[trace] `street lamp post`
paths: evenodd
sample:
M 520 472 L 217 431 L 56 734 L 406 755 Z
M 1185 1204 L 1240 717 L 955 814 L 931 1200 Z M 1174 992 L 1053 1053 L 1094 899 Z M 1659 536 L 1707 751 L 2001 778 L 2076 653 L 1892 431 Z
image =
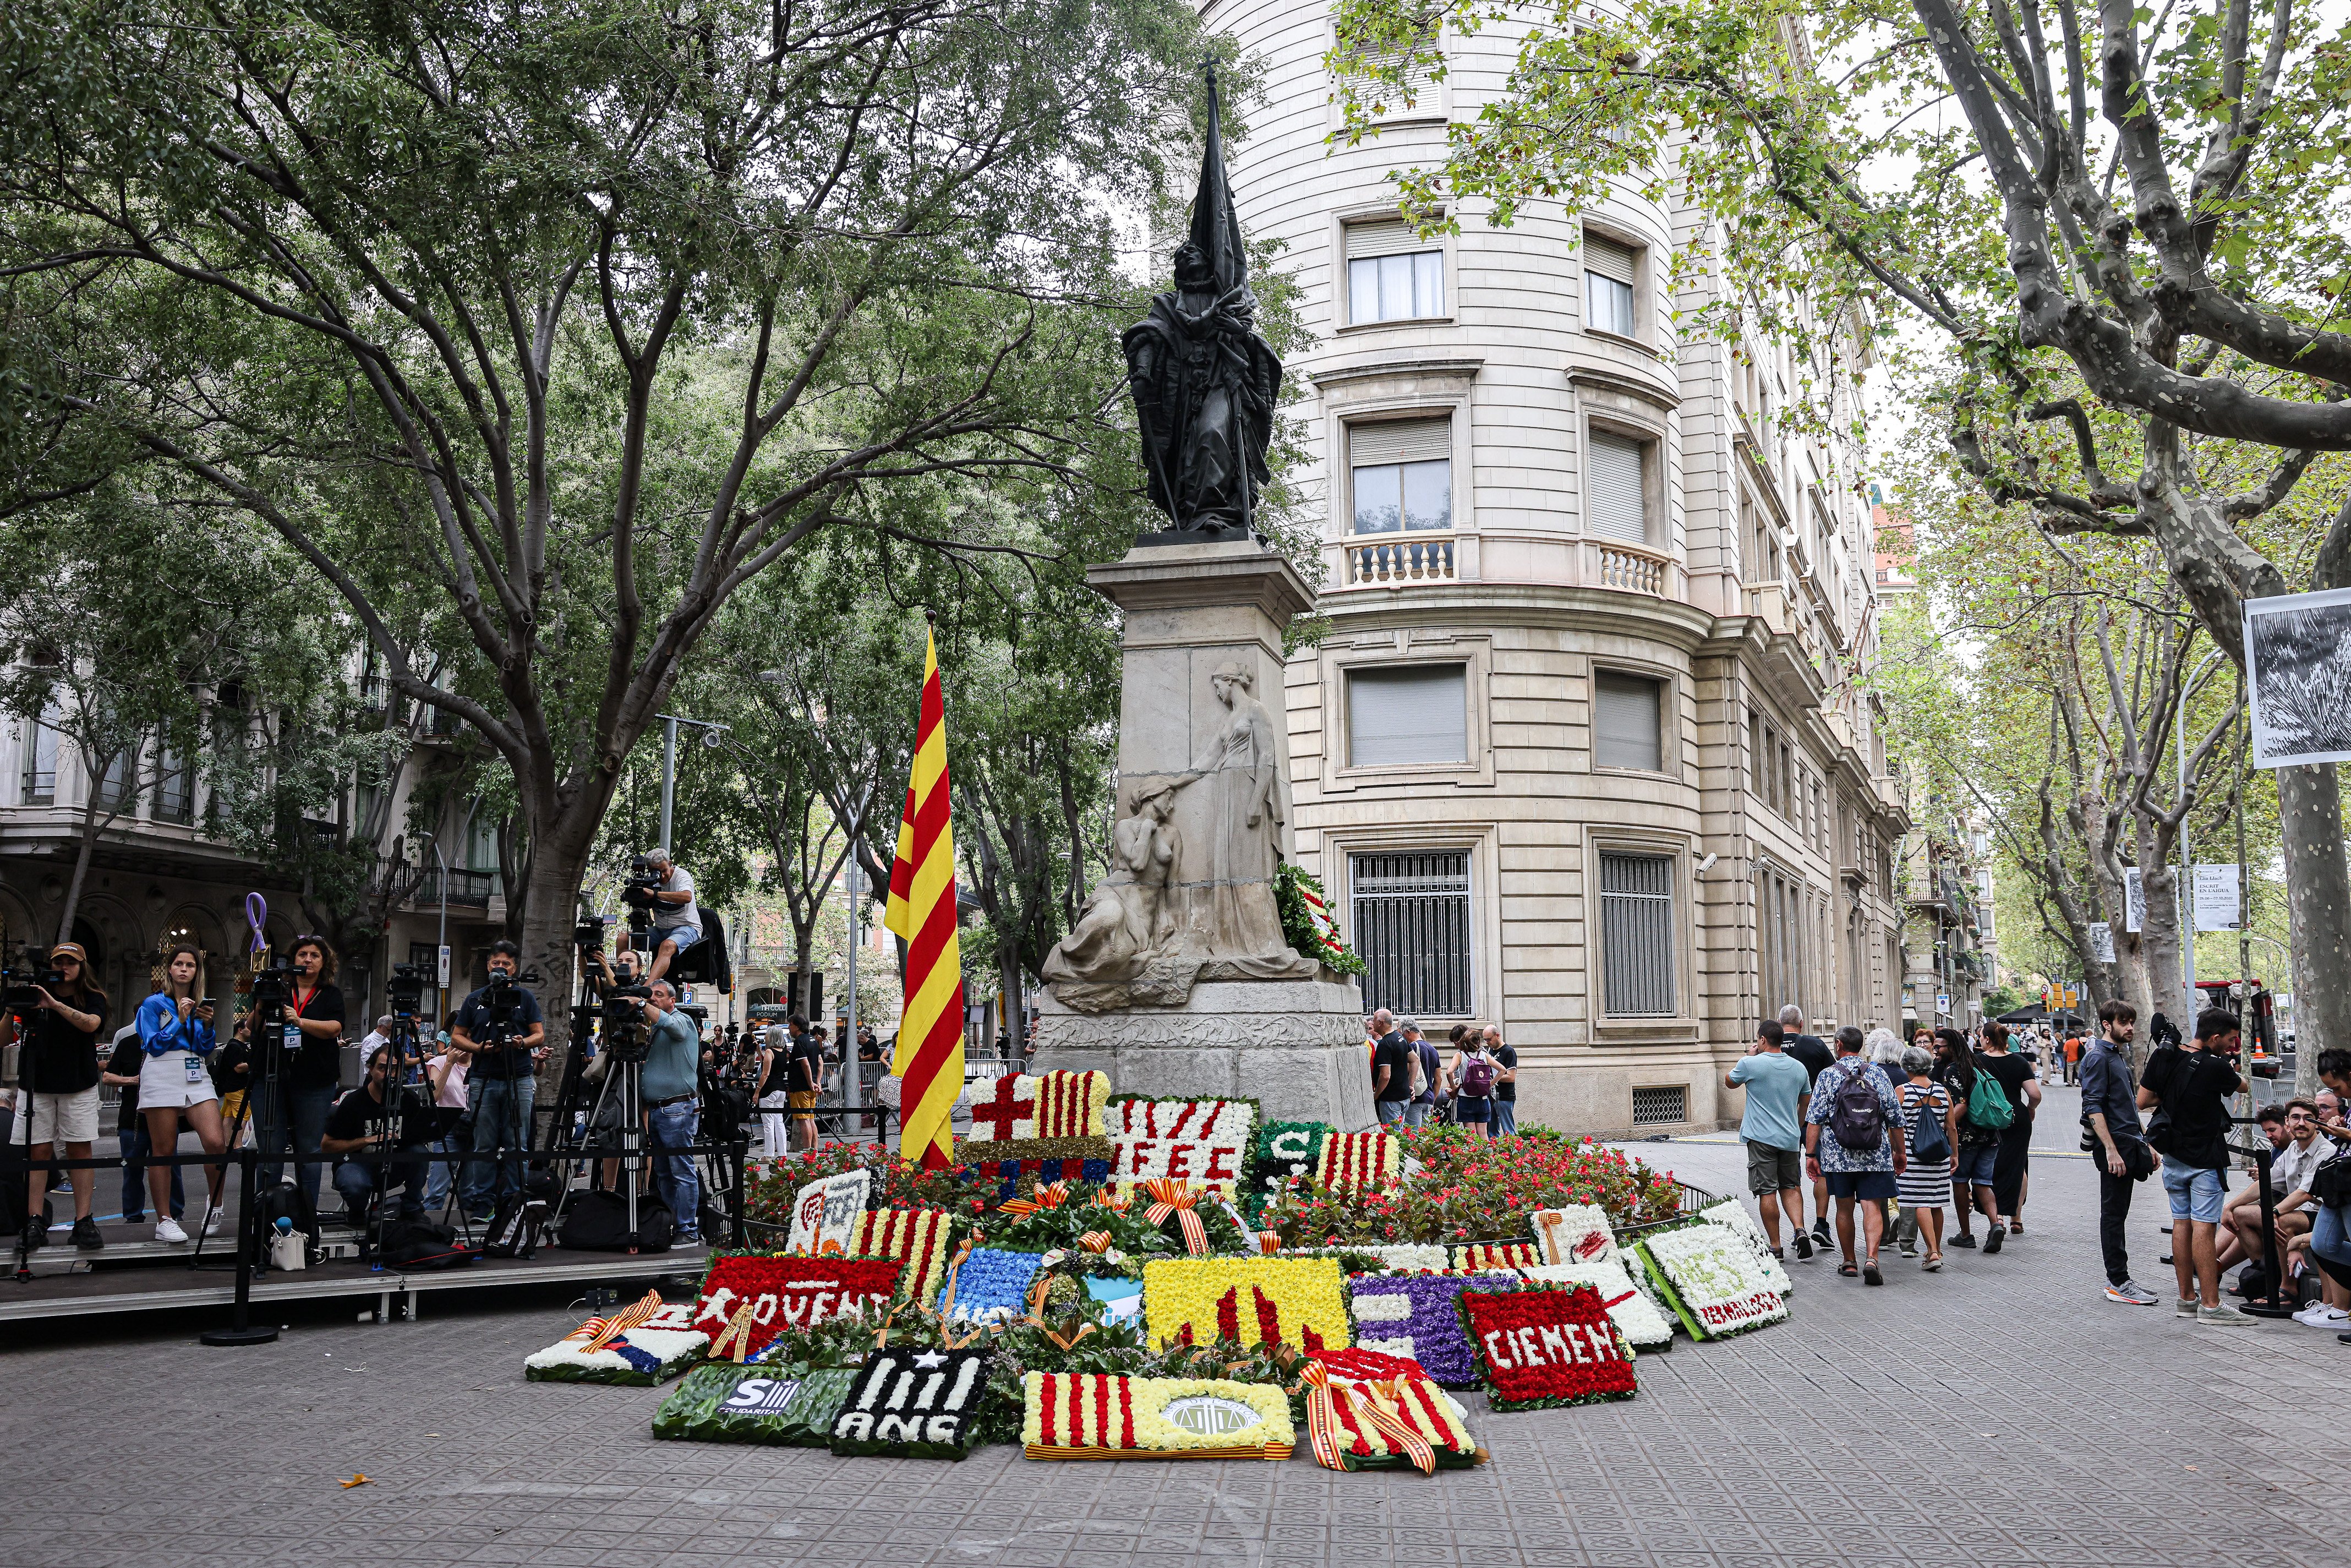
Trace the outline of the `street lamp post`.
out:
M 731 729 L 730 726 L 664 714 L 658 716 L 664 725 L 663 750 L 659 841 L 661 847 L 673 850 L 672 841 L 676 742 L 680 725 L 703 730 L 703 746 L 714 748 L 722 744 L 721 736 Z

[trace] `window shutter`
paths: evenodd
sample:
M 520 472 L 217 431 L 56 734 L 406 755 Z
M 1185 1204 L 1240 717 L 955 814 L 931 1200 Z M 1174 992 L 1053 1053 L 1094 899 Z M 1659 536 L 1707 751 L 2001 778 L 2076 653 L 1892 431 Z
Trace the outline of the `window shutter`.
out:
M 1386 464 L 1447 459 L 1451 453 L 1450 422 L 1446 420 L 1389 421 L 1353 425 L 1349 427 L 1350 466 L 1362 467 Z
M 1588 229 L 1583 235 L 1584 264 L 1587 269 L 1630 287 L 1635 285 L 1638 254 L 1635 248 Z
M 1466 665 L 1449 665 L 1361 670 L 1347 676 L 1350 766 L 1363 767 L 1468 762 Z
M 1595 763 L 1600 766 L 1656 771 L 1662 768 L 1660 683 L 1642 677 L 1611 673 L 1597 674 L 1594 684 L 1593 722 Z
M 1588 489 L 1591 509 L 1589 531 L 1597 536 L 1646 546 L 1648 538 L 1643 481 L 1643 444 L 1634 439 L 1596 429 L 1590 434 L 1588 444 Z
M 1345 252 L 1349 259 L 1363 259 L 1411 252 L 1441 248 L 1441 240 L 1419 238 L 1409 225 L 1400 219 L 1351 224 L 1345 227 Z

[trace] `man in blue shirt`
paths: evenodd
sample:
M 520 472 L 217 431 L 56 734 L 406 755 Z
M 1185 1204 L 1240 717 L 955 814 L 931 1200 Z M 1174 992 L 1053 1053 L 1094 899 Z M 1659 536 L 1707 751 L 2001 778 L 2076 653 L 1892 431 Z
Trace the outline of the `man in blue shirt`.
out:
M 2136 1030 L 2136 1009 L 2130 1003 L 2114 998 L 2098 1009 L 2103 1036 L 2084 1057 L 2080 1069 L 2082 1118 L 2098 1143 L 2101 1244 L 2107 1280 L 2106 1299 L 2123 1304 L 2152 1306 L 2158 1298 L 2133 1282 L 2128 1270 L 2124 1238 L 2133 1187 L 2160 1164 L 2153 1150 L 2146 1145 L 2136 1102 L 2137 1092 L 2128 1052 Z
M 1725 1086 L 1747 1088 L 1740 1134 L 1748 1150 L 1750 1190 L 1755 1197 L 1773 1257 L 1782 1257 L 1780 1227 L 1782 1209 L 1789 1215 L 1799 1260 L 1812 1257 L 1812 1243 L 1802 1224 L 1802 1128 L 1811 1096 L 1812 1076 L 1804 1064 L 1785 1054 L 1783 1026 L 1768 1020 L 1760 1026 L 1757 1045 L 1725 1074 Z
M 656 979 L 651 984 L 651 996 L 639 1001 L 649 1030 L 648 1052 L 640 1075 L 640 1090 L 651 1145 L 657 1150 L 687 1148 L 698 1139 L 700 1036 L 694 1020 L 679 1010 L 676 992 L 667 980 Z M 675 1218 L 679 1244 L 699 1245 L 699 1182 L 692 1155 L 664 1153 L 654 1158 L 654 1176 L 659 1195 Z

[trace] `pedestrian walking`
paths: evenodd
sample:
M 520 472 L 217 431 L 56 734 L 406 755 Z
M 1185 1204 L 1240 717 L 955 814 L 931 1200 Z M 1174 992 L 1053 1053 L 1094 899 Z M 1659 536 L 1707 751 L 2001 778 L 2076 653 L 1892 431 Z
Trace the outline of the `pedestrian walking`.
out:
M 2257 1320 L 2219 1301 L 2218 1231 L 2226 1198 L 2231 1113 L 2227 1101 L 2242 1084 L 2231 1063 L 2240 1040 L 2238 1019 L 2230 1013 L 2210 1009 L 2196 1019 L 2193 1041 L 2159 1050 L 2150 1056 L 2136 1098 L 2139 1110 L 2160 1107 L 2161 1114 L 2147 1134 L 2163 1156 L 2162 1175 L 2172 1217 L 2172 1244 L 2179 1294 L 2175 1312 L 2209 1326 L 2248 1327 Z
M 1785 1052 L 1804 1066 L 1815 1092 L 1820 1076 L 1831 1064 L 1833 1056 L 1824 1040 L 1805 1030 L 1805 1016 L 1801 1007 L 1792 1001 L 1780 1009 L 1779 1019 L 1783 1033 Z M 1813 1184 L 1814 1218 L 1812 1228 L 1816 1242 L 1824 1249 L 1834 1244 L 1828 1227 L 1829 1194 L 1824 1181 L 1815 1179 Z M 1795 1226 L 1802 1227 L 1802 1217 L 1800 1211 L 1792 1217 Z
M 2011 1051 L 2008 1027 L 1993 1020 L 1983 1025 L 1977 1066 L 1997 1082 L 2009 1105 L 2011 1119 L 1995 1137 L 1991 1186 L 1997 1217 L 1991 1221 L 2011 1237 L 2022 1237 L 2021 1215 L 2029 1172 L 2029 1154 L 2033 1118 L 2043 1094 L 2032 1061 Z M 1988 1236 L 1986 1250 L 1998 1250 Z
M 1902 1062 L 1906 1079 L 1898 1095 L 1904 1124 L 1909 1141 L 1909 1163 L 1897 1179 L 1897 1197 L 1902 1208 L 1900 1226 L 1926 1243 L 1922 1270 L 1935 1272 L 1942 1268 L 1943 1207 L 1949 1195 L 1952 1160 L 1958 1141 L 1958 1110 L 1947 1088 L 1931 1077 L 1935 1064 L 1931 1051 L 1915 1045 L 1906 1049 Z
M 2084 1145 L 2100 1163 L 2100 1239 L 2108 1300 L 2124 1304 L 2152 1306 L 2158 1299 L 2137 1284 L 2130 1276 L 2124 1238 L 2134 1185 L 2147 1178 L 2160 1162 L 2146 1142 L 2137 1106 L 2137 1088 L 2128 1050 L 2136 1031 L 2136 1009 L 2129 1002 L 2115 998 L 2100 1006 L 2101 1038 L 2084 1054 L 2081 1074 L 2083 1118 L 2087 1133 Z
M 1953 1163 L 1952 1191 L 1959 1228 L 1949 1243 L 1960 1249 L 1977 1248 L 1972 1218 L 1980 1211 L 1989 1222 L 1982 1248 L 1987 1256 L 2000 1252 L 2005 1238 L 1994 1187 L 2000 1134 L 2014 1113 L 2000 1080 L 1985 1073 L 1965 1034 L 1947 1027 L 1936 1030 L 1937 1077 L 1949 1092 L 1959 1113 L 1959 1138 Z
M 1901 1064 L 1905 1049 L 1893 1030 L 1882 1027 L 1867 1031 L 1864 1051 L 1898 1097 L 1908 1078 Z M 1915 1226 L 1907 1224 L 1898 1197 L 1886 1200 L 1887 1228 L 1901 1256 L 1917 1256 Z
M 1807 1112 L 1805 1134 L 1809 1174 L 1823 1181 L 1837 1205 L 1836 1235 L 1843 1259 L 1837 1272 L 1847 1279 L 1858 1273 L 1870 1287 L 1883 1284 L 1878 1255 L 1884 1227 L 1883 1200 L 1896 1196 L 1898 1176 L 1907 1167 L 1907 1142 L 1901 1124 L 1899 1102 L 1881 1072 L 1861 1056 L 1865 1041 L 1862 1030 L 1848 1025 L 1836 1032 L 1837 1058 L 1815 1083 Z M 1857 1200 L 1862 1207 L 1862 1253 L 1856 1269 L 1854 1209 Z
M 1810 1260 L 1813 1247 L 1802 1225 L 1802 1155 L 1813 1078 L 1801 1063 L 1785 1054 L 1783 1027 L 1769 1020 L 1760 1024 L 1757 1040 L 1750 1051 L 1724 1074 L 1725 1086 L 1747 1090 L 1740 1132 L 1747 1151 L 1749 1181 L 1773 1257 L 1784 1257 L 1780 1221 L 1786 1214 L 1798 1260 Z
M 1408 1049 L 1415 1053 L 1419 1064 L 1421 1085 L 1406 1104 L 1405 1120 L 1407 1126 L 1422 1126 L 1435 1119 L 1438 1096 L 1443 1082 L 1443 1069 L 1441 1060 L 1434 1045 L 1426 1039 L 1417 1019 L 1407 1018 L 1398 1020 L 1397 1027 Z

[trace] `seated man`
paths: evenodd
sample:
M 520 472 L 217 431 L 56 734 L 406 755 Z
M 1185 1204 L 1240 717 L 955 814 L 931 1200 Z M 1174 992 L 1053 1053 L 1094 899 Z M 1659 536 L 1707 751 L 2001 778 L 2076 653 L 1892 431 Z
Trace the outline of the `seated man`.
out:
M 400 1216 L 418 1219 L 424 1212 L 427 1162 L 413 1151 L 432 1141 L 434 1119 L 428 1103 L 406 1087 L 386 1092 L 396 1048 L 387 1042 L 371 1055 L 365 1082 L 342 1096 L 328 1113 L 320 1144 L 321 1153 L 337 1157 L 332 1182 L 344 1199 L 346 1219 L 364 1224 L 371 1200 L 379 1191 L 401 1188 Z M 388 1133 L 393 1106 L 400 1110 L 396 1155 L 388 1161 L 350 1159 L 345 1156 L 375 1149 Z
M 2317 1135 L 2316 1107 L 2311 1101 L 2298 1099 L 2283 1105 L 2263 1106 L 2256 1114 L 2262 1131 L 2275 1152 L 2269 1173 L 2278 1242 L 2282 1258 L 2292 1237 L 2308 1231 L 2314 1220 L 2309 1179 L 2329 1150 Z M 2240 1260 L 2263 1258 L 2265 1249 L 2261 1232 L 2261 1188 L 2257 1180 L 2230 1197 L 2223 1213 L 2226 1233 L 2220 1251 L 2223 1269 Z
M 656 847 L 643 856 L 651 872 L 659 880 L 642 901 L 653 915 L 653 936 L 657 945 L 646 978 L 658 979 L 665 976 L 678 956 L 702 940 L 701 918 L 695 899 L 695 881 L 684 869 L 675 864 L 665 847 Z

